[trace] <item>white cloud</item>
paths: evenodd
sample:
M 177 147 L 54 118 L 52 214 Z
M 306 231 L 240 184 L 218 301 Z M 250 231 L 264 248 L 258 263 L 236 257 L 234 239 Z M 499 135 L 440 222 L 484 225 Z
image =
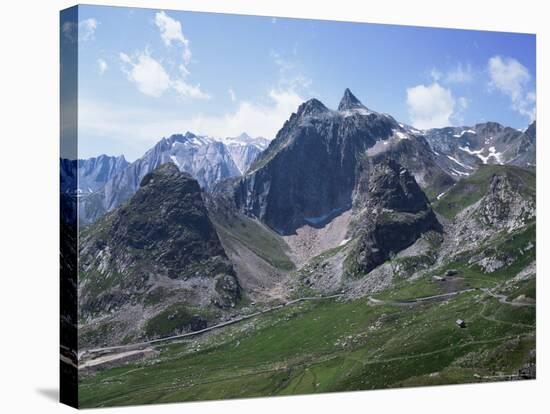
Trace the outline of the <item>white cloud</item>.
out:
M 194 85 L 187 83 L 182 79 L 175 79 L 171 81 L 171 87 L 181 96 L 186 98 L 199 99 L 210 99 L 210 95 L 201 91 L 200 84 Z
M 273 139 L 284 123 L 304 100 L 301 96 L 294 91 L 290 90 L 279 90 L 273 89 L 269 91 L 267 103 L 261 104 L 245 101 L 241 101 L 236 111 L 224 115 L 220 117 L 197 117 L 192 120 L 196 130 L 202 133 L 218 136 L 234 136 L 244 131 L 253 136 L 263 136 L 269 139 Z
M 158 97 L 169 90 L 173 90 L 184 98 L 208 99 L 209 95 L 205 93 L 200 89 L 200 85 L 190 85 L 181 77 L 171 78 L 161 63 L 151 57 L 149 52 L 147 51 L 137 53 L 133 58 L 124 53 L 120 53 L 120 58 L 123 63 L 123 70 L 126 74 L 129 81 L 135 83 L 139 91 L 147 96 Z
M 85 41 L 93 39 L 96 30 L 99 24 L 97 20 L 93 18 L 89 18 L 79 22 L 78 27 L 78 37 L 79 41 Z
M 161 64 L 151 57 L 147 52 L 142 52 L 134 59 L 123 53 L 119 54 L 121 59 L 128 67 L 125 69 L 128 80 L 135 83 L 139 91 L 146 95 L 158 97 L 171 87 L 170 79 L 167 73 Z
M 103 59 L 99 58 L 97 61 L 99 73 L 101 75 L 103 75 L 108 68 L 108 66 L 107 62 Z
M 473 73 L 472 68 L 470 64 L 463 66 L 460 62 L 456 67 L 448 71 L 444 79 L 446 83 L 468 83 L 472 82 L 473 78 Z
M 183 48 L 183 58 L 185 65 L 189 64 L 191 57 L 191 52 L 189 46 L 189 40 L 184 35 L 182 31 L 182 27 L 180 22 L 170 17 L 163 11 L 155 13 L 155 25 L 159 28 L 162 39 L 166 46 L 171 46 L 173 42 L 181 44 Z
M 469 83 L 473 81 L 473 72 L 472 68 L 470 64 L 464 65 L 462 63 L 458 63 L 455 67 L 445 72 L 443 72 L 436 68 L 431 68 L 430 75 L 434 82 L 438 82 L 450 84 L 465 83 Z
M 146 108 L 136 108 L 128 105 L 120 106 L 83 99 L 79 103 L 79 127 L 84 136 L 98 137 L 118 143 L 117 147 L 127 147 L 129 151 L 124 153 L 131 159 L 140 156 L 163 136 L 190 131 L 194 133 L 219 137 L 235 136 L 244 131 L 253 136 L 263 136 L 271 140 L 290 116 L 305 99 L 293 91 L 272 89 L 268 91 L 264 104 L 245 101 L 241 101 L 236 109 L 219 115 L 199 115 L 187 117 L 182 117 L 179 111 L 171 112 Z M 110 146 L 106 141 L 105 146 Z
M 451 121 L 455 108 L 455 100 L 450 89 L 442 87 L 439 83 L 435 82 L 430 85 L 418 85 L 407 89 L 407 102 L 411 122 L 415 127 L 423 129 L 446 126 L 451 125 Z
M 233 89 L 234 88 L 229 88 L 228 91 L 228 93 L 232 102 L 236 102 L 237 100 L 236 94 L 235 93 Z
M 536 96 L 534 91 L 528 90 L 528 86 L 531 76 L 528 69 L 518 61 L 512 58 L 494 56 L 488 60 L 488 71 L 490 79 L 490 87 L 498 90 L 510 98 L 513 110 L 525 116 L 529 117 L 531 121 L 535 119 L 535 112 Z

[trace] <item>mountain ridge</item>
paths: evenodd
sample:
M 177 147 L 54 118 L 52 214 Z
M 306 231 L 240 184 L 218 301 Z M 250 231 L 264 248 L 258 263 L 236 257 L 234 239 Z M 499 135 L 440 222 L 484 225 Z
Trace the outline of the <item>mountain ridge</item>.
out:
M 213 184 L 223 179 L 238 176 L 248 169 L 250 165 L 267 145 L 267 140 L 261 137 L 253 138 L 246 134 L 231 138 L 221 139 L 197 135 L 190 132 L 183 134 L 175 134 L 161 139 L 140 158 L 129 164 L 116 174 L 111 176 L 103 185 L 79 200 L 79 219 L 82 224 L 88 224 L 125 202 L 137 191 L 140 181 L 145 175 L 164 163 L 172 162 L 182 171 L 190 172 L 198 181 L 202 188 L 208 191 Z

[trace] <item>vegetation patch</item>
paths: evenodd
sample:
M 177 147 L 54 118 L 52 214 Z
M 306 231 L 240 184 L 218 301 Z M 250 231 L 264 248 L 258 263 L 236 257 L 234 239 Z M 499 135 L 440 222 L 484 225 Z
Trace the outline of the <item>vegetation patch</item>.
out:
M 145 333 L 149 338 L 163 337 L 180 333 L 199 330 L 207 327 L 207 320 L 211 320 L 215 316 L 213 311 L 206 310 L 202 308 L 196 308 L 185 304 L 179 303 L 171 306 L 161 312 L 152 318 L 148 320 L 145 326 Z
M 505 174 L 512 180 L 518 183 L 519 191 L 527 195 L 534 195 L 535 191 L 535 175 L 531 172 L 520 168 L 507 165 L 486 165 L 481 167 L 472 175 L 458 182 L 441 197 L 441 199 L 435 201 L 432 205 L 435 211 L 447 218 L 452 219 L 462 210 L 480 200 L 486 194 L 494 174 Z
M 212 220 L 219 231 L 225 235 L 236 240 L 244 245 L 259 256 L 275 267 L 282 270 L 287 271 L 293 270 L 295 266 L 288 256 L 287 253 L 289 249 L 285 242 L 275 234 L 265 228 L 260 224 L 249 218 L 233 215 L 227 219 L 219 215 Z

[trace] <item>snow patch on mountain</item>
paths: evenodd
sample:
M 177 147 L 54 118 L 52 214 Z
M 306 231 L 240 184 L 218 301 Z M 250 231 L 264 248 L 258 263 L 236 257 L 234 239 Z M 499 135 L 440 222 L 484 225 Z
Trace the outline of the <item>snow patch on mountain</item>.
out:
M 468 145 L 464 147 L 459 147 L 459 149 L 472 155 L 476 156 L 481 160 L 483 164 L 488 164 L 489 160 L 493 158 L 497 164 L 503 164 L 502 157 L 502 153 L 496 151 L 496 147 L 492 146 L 487 150 L 483 148 L 479 150 L 471 150 Z M 489 153 L 486 155 L 482 154 L 485 152 Z

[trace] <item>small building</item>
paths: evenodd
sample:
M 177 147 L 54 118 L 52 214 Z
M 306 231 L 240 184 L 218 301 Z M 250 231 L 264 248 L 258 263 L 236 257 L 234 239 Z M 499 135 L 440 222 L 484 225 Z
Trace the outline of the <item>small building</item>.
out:
M 457 319 L 456 322 L 457 326 L 461 328 L 465 328 L 466 326 L 465 321 L 461 319 Z
M 433 279 L 433 281 L 439 282 L 444 281 L 447 279 L 443 276 L 434 276 Z

